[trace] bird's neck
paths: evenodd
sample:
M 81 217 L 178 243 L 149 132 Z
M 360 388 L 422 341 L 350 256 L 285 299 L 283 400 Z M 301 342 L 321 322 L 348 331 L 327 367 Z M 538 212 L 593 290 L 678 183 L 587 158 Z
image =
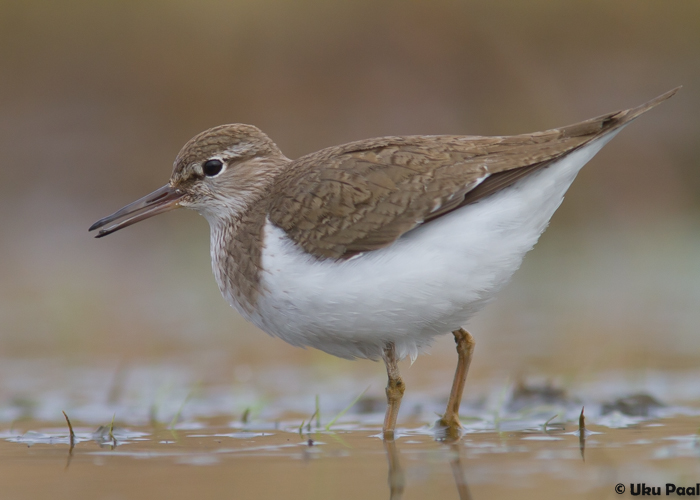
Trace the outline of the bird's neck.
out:
M 252 205 L 248 211 L 240 216 L 231 218 L 227 223 L 220 220 L 215 224 L 211 224 L 211 253 L 213 273 L 222 294 L 233 308 L 237 309 L 244 317 L 250 320 L 255 311 L 258 297 L 261 292 L 262 251 L 264 243 L 265 208 L 266 204 L 262 201 Z
M 218 209 L 216 213 L 204 214 L 210 224 L 211 232 L 211 253 L 213 270 L 216 280 L 223 295 L 232 306 L 249 319 L 254 312 L 258 296 L 261 292 L 260 277 L 262 266 L 263 231 L 272 188 L 277 177 L 291 161 L 283 157 L 273 164 L 266 162 L 265 175 L 257 175 L 254 183 L 240 183 L 237 190 L 237 198 L 223 209 Z

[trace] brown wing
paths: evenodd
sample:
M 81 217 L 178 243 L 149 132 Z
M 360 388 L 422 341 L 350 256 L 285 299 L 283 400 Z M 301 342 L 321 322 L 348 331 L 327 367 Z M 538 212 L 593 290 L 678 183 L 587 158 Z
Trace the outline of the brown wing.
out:
M 677 89 L 634 109 L 612 113 L 567 127 L 529 134 L 505 137 L 436 136 L 390 137 L 366 140 L 326 149 L 294 161 L 285 175 L 278 180 L 273 191 L 269 217 L 271 222 L 281 228 L 306 251 L 320 258 L 348 258 L 359 253 L 385 247 L 413 228 L 504 188 L 526 175 L 541 168 L 595 139 L 618 128 L 674 94 Z

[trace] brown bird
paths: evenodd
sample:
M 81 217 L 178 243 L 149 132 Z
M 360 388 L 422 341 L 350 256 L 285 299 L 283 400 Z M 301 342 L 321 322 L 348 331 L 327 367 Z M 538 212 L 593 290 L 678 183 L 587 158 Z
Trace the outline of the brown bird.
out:
M 254 126 L 239 124 L 217 126 L 194 137 L 178 153 L 169 184 L 94 224 L 89 230 L 101 229 L 98 238 L 160 213 L 180 207 L 195 209 L 210 223 L 212 266 L 222 294 L 235 309 L 263 330 L 296 346 L 310 346 L 343 358 L 383 359 L 388 371 L 387 408 L 383 429 L 385 438 L 392 439 L 404 387 L 397 364 L 406 355 L 413 359 L 439 335 L 452 332 L 457 344 L 458 364 L 447 408 L 437 427 L 451 436 L 460 435 L 459 407 L 475 341 L 463 327 L 506 283 L 541 235 L 579 170 L 626 125 L 640 115 L 673 95 L 677 88 L 638 107 L 612 113 L 566 127 L 522 135 L 502 137 L 454 136 L 419 136 L 375 138 L 328 148 L 295 160 L 287 159 L 269 138 Z

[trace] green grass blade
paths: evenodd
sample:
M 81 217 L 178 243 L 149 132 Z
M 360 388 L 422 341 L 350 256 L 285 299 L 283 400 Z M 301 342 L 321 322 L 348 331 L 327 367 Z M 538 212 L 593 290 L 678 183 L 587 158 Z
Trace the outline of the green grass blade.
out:
M 338 419 L 342 417 L 348 410 L 354 406 L 369 389 L 372 386 L 370 385 L 361 393 L 345 408 L 340 412 L 325 426 L 325 431 L 329 431 L 330 429 L 335 423 Z

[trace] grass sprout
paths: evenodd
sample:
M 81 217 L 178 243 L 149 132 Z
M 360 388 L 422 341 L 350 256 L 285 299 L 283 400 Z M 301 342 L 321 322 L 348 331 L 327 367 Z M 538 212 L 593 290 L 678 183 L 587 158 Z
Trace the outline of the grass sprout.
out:
M 109 438 L 112 440 L 113 446 L 117 446 L 117 442 L 113 432 L 114 430 L 114 423 L 116 415 L 116 413 L 115 412 L 111 421 L 109 429 Z
M 244 425 L 248 424 L 250 416 L 251 410 L 250 406 L 249 408 L 248 406 L 244 411 L 241 417 L 241 423 Z
M 355 398 L 347 407 L 342 410 L 325 426 L 325 431 L 329 431 L 336 421 L 340 418 L 351 408 L 360 400 L 369 389 L 372 386 L 370 385 Z
M 316 427 L 317 429 L 321 427 L 321 420 L 320 403 L 320 399 L 318 394 L 316 394 L 315 399 L 315 409 L 316 423 Z
M 67 423 L 69 429 L 70 443 L 70 447 L 69 454 L 73 449 L 75 445 L 75 434 L 70 420 L 65 411 L 62 411 L 63 414 Z
M 546 421 L 543 426 L 543 430 L 546 434 L 547 432 L 547 427 L 550 422 L 559 416 L 559 414 L 556 414 Z
M 172 432 L 175 426 L 180 419 L 183 410 L 185 406 L 189 401 L 192 397 L 194 393 L 198 390 L 200 384 L 196 384 L 188 393 L 170 422 L 169 428 Z
M 581 459 L 585 461 L 585 446 L 586 432 L 584 412 L 585 407 L 582 408 L 579 418 L 579 447 L 581 455 Z

